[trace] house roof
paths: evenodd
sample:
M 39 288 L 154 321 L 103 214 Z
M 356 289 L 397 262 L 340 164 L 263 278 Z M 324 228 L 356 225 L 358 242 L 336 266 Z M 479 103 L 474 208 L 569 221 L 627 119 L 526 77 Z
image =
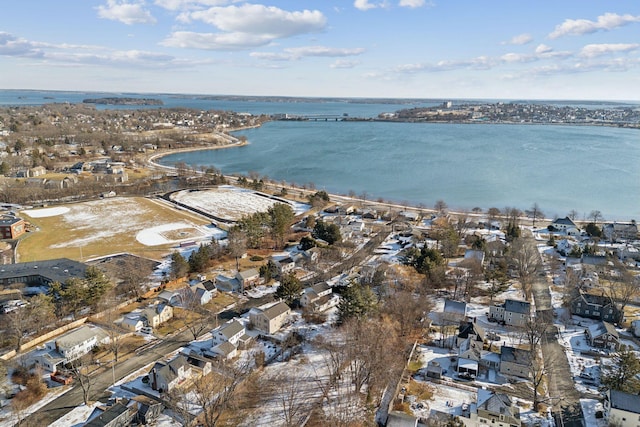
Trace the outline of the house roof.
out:
M 331 287 L 325 282 L 321 282 L 311 286 L 310 288 L 318 294 L 319 294 L 326 291 L 331 289 Z
M 528 365 L 530 360 L 531 355 L 529 351 L 508 346 L 502 346 L 500 358 L 501 362 L 509 362 L 521 365 Z
M 88 326 L 83 326 L 83 327 L 65 334 L 55 340 L 57 347 L 62 349 L 71 348 L 81 343 L 83 343 L 95 337 L 99 340 L 101 336 L 106 336 L 106 333 L 97 328 L 93 328 Z
M 611 407 L 633 413 L 640 414 L 640 395 L 631 394 L 616 390 L 610 390 L 610 399 Z
M 566 217 L 564 218 L 558 218 L 554 220 L 552 224 L 562 225 L 571 226 L 575 227 L 576 225 L 570 218 Z
M 6 217 L 0 219 L 0 226 L 10 226 L 12 225 L 20 222 L 24 220 L 23 219 L 16 217 L 9 217 L 11 218 Z
M 231 321 L 226 323 L 219 327 L 218 331 L 228 339 L 229 339 L 242 331 L 246 328 L 239 322 L 235 320 Z
M 614 326 L 610 323 L 601 321 L 601 322 L 596 323 L 589 326 L 589 332 L 592 337 L 598 337 L 607 334 L 617 337 L 619 336 L 617 331 Z
M 82 263 L 65 258 L 59 259 L 11 264 L 7 264 L 0 266 L 0 281 L 12 278 L 21 277 L 25 277 L 37 275 L 42 276 L 53 282 L 66 283 L 67 280 L 74 277 L 85 278 L 87 266 Z
M 443 312 L 454 313 L 458 313 L 464 315 L 466 315 L 466 304 L 467 303 L 458 301 L 447 299 L 445 299 L 444 308 Z
M 266 317 L 270 320 L 271 320 L 291 310 L 290 309 L 289 307 L 286 303 L 282 302 L 278 302 L 278 303 L 262 311 Z
M 116 403 L 101 414 L 84 424 L 84 426 L 89 427 L 102 427 L 108 425 L 119 417 L 124 413 L 128 411 L 128 407 L 120 403 Z
M 529 302 L 516 300 L 506 299 L 504 305 L 505 311 L 508 311 L 523 314 L 530 315 L 531 304 Z
M 259 271 L 256 269 L 249 269 L 247 270 L 239 271 L 238 274 L 243 280 L 249 279 L 256 276 L 257 275 L 259 275 Z
M 498 393 L 494 393 L 481 403 L 478 403 L 478 409 L 482 409 L 486 410 L 491 413 L 507 415 L 519 419 L 520 417 L 519 410 L 512 402 L 510 398 L 506 394 Z
M 483 341 L 485 336 L 484 328 L 477 323 L 471 322 L 462 322 L 459 328 L 459 333 L 457 336 L 462 339 L 466 339 L 472 334 L 477 336 L 479 341 Z
M 227 341 L 226 341 L 214 347 L 213 350 L 214 352 L 222 355 L 226 357 L 230 354 L 236 351 L 236 347 L 231 343 Z

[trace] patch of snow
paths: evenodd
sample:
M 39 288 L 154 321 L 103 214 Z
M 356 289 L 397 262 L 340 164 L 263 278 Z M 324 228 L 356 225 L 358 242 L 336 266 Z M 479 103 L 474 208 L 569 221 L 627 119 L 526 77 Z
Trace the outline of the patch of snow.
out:
M 33 218 L 41 218 L 62 215 L 68 213 L 70 209 L 67 207 L 52 207 L 48 208 L 25 210 L 21 212 Z

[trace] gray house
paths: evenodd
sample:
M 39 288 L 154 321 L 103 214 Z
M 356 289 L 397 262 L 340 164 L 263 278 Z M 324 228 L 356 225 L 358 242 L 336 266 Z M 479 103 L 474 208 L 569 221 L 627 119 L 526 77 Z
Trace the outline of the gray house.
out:
M 499 322 L 503 322 L 507 325 L 516 326 L 524 326 L 530 318 L 531 310 L 531 305 L 529 302 L 516 300 L 507 299 L 503 304 L 497 304 L 490 307 L 489 319 L 493 319 Z
M 580 289 L 576 288 L 573 292 L 570 306 L 572 314 L 584 317 L 612 323 L 619 323 L 623 317 L 623 313 L 611 298 L 603 294 L 598 295 L 594 294 L 586 293 Z

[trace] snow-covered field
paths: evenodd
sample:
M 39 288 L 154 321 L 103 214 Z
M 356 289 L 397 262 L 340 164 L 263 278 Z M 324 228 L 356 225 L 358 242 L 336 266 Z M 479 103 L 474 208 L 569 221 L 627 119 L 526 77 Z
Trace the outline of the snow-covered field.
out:
M 42 218 L 55 217 L 58 222 L 56 226 L 57 232 L 56 240 L 48 247 L 52 249 L 62 249 L 72 247 L 83 247 L 102 244 L 109 239 L 116 239 L 122 243 L 134 236 L 139 243 L 148 246 L 171 244 L 192 240 L 197 241 L 207 239 L 214 235 L 222 233 L 219 229 L 202 225 L 203 221 L 199 223 L 190 221 L 189 216 L 149 200 L 138 198 L 111 198 L 103 200 L 97 200 L 60 207 L 26 210 L 21 212 L 30 218 Z
M 279 201 L 263 196 L 251 190 L 230 186 L 220 186 L 219 188 L 206 190 L 196 191 L 185 190 L 177 192 L 172 195 L 173 200 L 209 213 L 217 217 L 232 220 L 238 220 L 244 215 L 265 211 Z M 287 201 L 291 206 L 296 214 L 302 213 L 309 209 L 308 205 L 291 201 Z

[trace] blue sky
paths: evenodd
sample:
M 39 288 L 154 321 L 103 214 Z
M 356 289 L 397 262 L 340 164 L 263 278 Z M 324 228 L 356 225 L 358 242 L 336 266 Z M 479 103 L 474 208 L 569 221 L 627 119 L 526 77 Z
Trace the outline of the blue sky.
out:
M 551 1 L 475 0 L 274 0 L 252 1 L 214 0 L 33 0 L 5 2 L 0 18 L 0 88 L 255 95 L 368 97 L 536 99 L 640 100 L 640 3 L 636 0 L 602 1 L 576 0 Z

